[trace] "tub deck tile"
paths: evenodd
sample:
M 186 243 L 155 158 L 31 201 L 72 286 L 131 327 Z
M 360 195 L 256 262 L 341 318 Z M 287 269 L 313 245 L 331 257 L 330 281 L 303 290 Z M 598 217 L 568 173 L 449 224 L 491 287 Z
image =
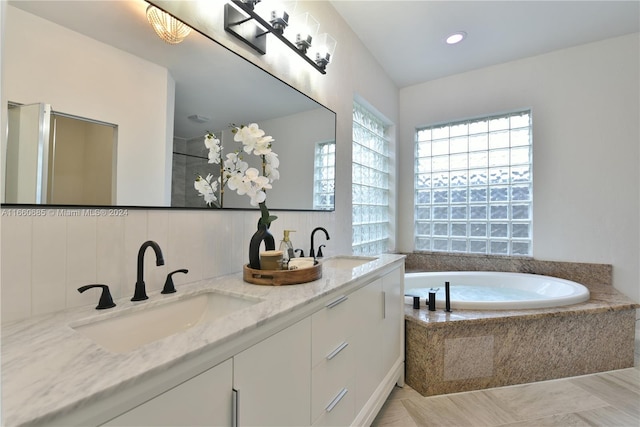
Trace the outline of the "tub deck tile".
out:
M 441 310 L 413 309 L 411 305 L 405 305 L 406 363 L 406 382 L 421 394 L 428 396 L 582 375 L 631 367 L 634 363 L 635 318 L 637 305 L 609 286 L 595 287 L 590 301 L 570 306 L 545 309 L 512 310 L 455 310 L 449 314 Z

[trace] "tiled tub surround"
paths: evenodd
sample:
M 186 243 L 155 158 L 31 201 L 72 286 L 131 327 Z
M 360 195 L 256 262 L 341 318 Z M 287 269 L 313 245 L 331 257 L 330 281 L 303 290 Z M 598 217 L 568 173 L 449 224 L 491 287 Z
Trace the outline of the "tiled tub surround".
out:
M 407 272 L 433 271 L 495 271 L 540 274 L 574 281 L 587 286 L 591 284 L 602 285 L 612 285 L 613 267 L 608 264 L 580 263 L 538 260 L 524 257 L 489 256 L 477 255 L 436 253 L 417 253 L 407 253 L 405 267 Z
M 407 257 L 406 265 L 407 271 L 443 271 L 464 270 L 517 271 L 550 275 L 580 282 L 590 289 L 590 300 L 584 303 L 555 308 L 506 311 L 458 310 L 446 314 L 442 309 L 431 313 L 426 307 L 416 310 L 405 304 L 406 364 L 406 383 L 426 396 L 518 384 L 626 368 L 634 365 L 634 346 L 636 311 L 639 306 L 611 286 L 611 266 L 605 265 L 540 261 L 536 260 L 430 254 L 412 254 Z
M 149 300 L 139 303 L 131 303 L 128 297 L 116 300 L 117 307 L 103 312 L 96 312 L 94 304 L 2 325 L 2 424 L 7 426 L 30 425 L 47 425 L 64 420 L 71 414 L 83 413 L 86 419 L 107 419 L 115 414 L 97 413 L 106 400 L 119 409 L 132 406 L 131 397 L 138 396 L 142 385 L 161 377 L 163 382 L 157 385 L 170 388 L 180 375 L 194 375 L 184 370 L 186 365 L 191 370 L 223 361 L 261 337 L 266 329 L 282 327 L 283 322 L 292 322 L 292 316 L 299 316 L 321 303 L 329 294 L 368 280 L 383 272 L 402 265 L 403 255 L 382 255 L 376 260 L 352 269 L 324 268 L 322 278 L 313 282 L 291 286 L 258 286 L 243 282 L 240 273 L 180 286 L 177 294 L 162 295 L 157 291 L 149 292 Z M 115 311 L 135 305 L 149 304 L 203 290 L 210 290 L 262 299 L 259 303 L 208 324 L 201 324 L 186 331 L 148 344 L 135 350 L 121 354 L 109 352 L 73 330 L 68 325 L 93 316 L 108 316 Z

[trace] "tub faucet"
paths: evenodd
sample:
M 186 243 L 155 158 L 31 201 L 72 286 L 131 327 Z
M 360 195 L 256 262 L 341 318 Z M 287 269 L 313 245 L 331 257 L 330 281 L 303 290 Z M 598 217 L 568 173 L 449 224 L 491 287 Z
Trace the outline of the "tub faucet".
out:
M 326 229 L 322 227 L 317 227 L 312 231 L 311 236 L 311 246 L 310 250 L 309 257 L 315 258 L 314 238 L 314 234 L 318 231 L 323 231 L 327 240 L 331 240 L 330 239 L 329 235 Z
M 149 246 L 154 250 L 156 257 L 156 265 L 159 266 L 164 265 L 164 261 L 162 252 L 159 246 L 156 242 L 149 240 L 142 244 L 139 250 L 137 260 L 137 278 L 134 295 L 131 301 L 140 301 L 148 299 L 146 292 L 144 278 L 144 257 L 145 251 Z

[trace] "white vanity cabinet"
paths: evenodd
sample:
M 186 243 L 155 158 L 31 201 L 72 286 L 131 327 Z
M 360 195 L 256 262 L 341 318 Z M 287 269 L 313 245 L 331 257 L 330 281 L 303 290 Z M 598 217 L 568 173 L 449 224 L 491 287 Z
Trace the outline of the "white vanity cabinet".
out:
M 350 293 L 342 294 L 329 301 L 326 306 L 312 315 L 312 425 L 345 425 L 369 423 L 386 397 L 385 390 L 389 390 L 398 379 L 401 383 L 404 357 L 403 344 L 403 268 L 399 267 Z
M 404 268 L 397 268 L 382 277 L 382 289 L 384 302 L 380 340 L 381 340 L 382 374 L 386 375 L 398 361 L 399 356 L 404 361 Z
M 234 392 L 236 396 L 236 410 L 237 418 L 233 426 L 301 426 L 308 425 L 310 416 L 311 322 L 308 317 L 298 322 L 233 357 L 234 365 Z
M 230 359 L 200 374 L 111 420 L 104 424 L 104 426 L 230 426 L 232 421 L 232 383 L 233 367 L 232 360 Z
M 395 384 L 403 382 L 404 364 L 403 280 L 404 274 L 403 264 L 396 262 L 375 273 L 339 288 L 269 323 L 247 331 L 244 335 L 145 380 L 135 386 L 100 401 L 99 406 L 85 408 L 69 415 L 67 425 L 146 426 L 336 426 L 370 425 Z M 142 403 L 128 410 L 134 401 Z
M 311 316 L 312 330 L 312 382 L 311 395 L 312 399 L 311 422 L 323 425 L 349 425 L 355 414 L 355 381 L 353 373 L 353 368 L 356 364 L 354 348 L 356 325 L 353 321 L 354 311 L 360 305 L 353 293 L 349 295 L 341 293 L 326 303 L 324 307 Z
M 293 426 L 308 425 L 310 416 L 311 328 L 311 318 L 306 318 L 269 337 L 236 355 L 232 358 L 161 394 L 104 424 L 106 426 Z

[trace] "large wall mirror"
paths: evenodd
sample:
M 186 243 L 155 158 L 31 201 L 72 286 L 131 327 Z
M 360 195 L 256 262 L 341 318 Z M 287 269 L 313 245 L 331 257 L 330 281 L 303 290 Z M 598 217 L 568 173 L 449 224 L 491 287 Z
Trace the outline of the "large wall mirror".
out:
M 193 185 L 195 176 L 220 173 L 217 165 L 208 164 L 204 136 L 209 130 L 221 139 L 225 152 L 238 149 L 229 127 L 254 122 L 274 138 L 273 149 L 280 158 L 280 178 L 268 193 L 269 209 L 332 210 L 335 157 L 335 113 L 196 31 L 179 44 L 171 45 L 157 37 L 144 15 L 148 4 L 143 0 L 102 1 L 9 1 L 7 5 L 3 63 L 5 75 L 6 99 L 9 103 L 9 135 L 3 147 L 3 204 L 32 204 L 207 208 Z M 251 208 L 248 197 L 240 197 L 227 190 L 223 208 Z M 69 137 L 82 133 L 84 142 L 65 144 Z M 103 127 L 88 131 L 93 123 Z M 22 137 L 32 138 L 30 143 L 23 142 Z M 85 193 L 81 201 L 72 198 Z M 89 148 L 100 143 L 99 151 Z M 108 185 L 98 191 L 98 183 Z M 82 170 L 82 175 L 72 175 L 77 170 Z M 63 189 L 63 182 L 72 187 Z M 102 140 L 96 134 L 106 134 Z

